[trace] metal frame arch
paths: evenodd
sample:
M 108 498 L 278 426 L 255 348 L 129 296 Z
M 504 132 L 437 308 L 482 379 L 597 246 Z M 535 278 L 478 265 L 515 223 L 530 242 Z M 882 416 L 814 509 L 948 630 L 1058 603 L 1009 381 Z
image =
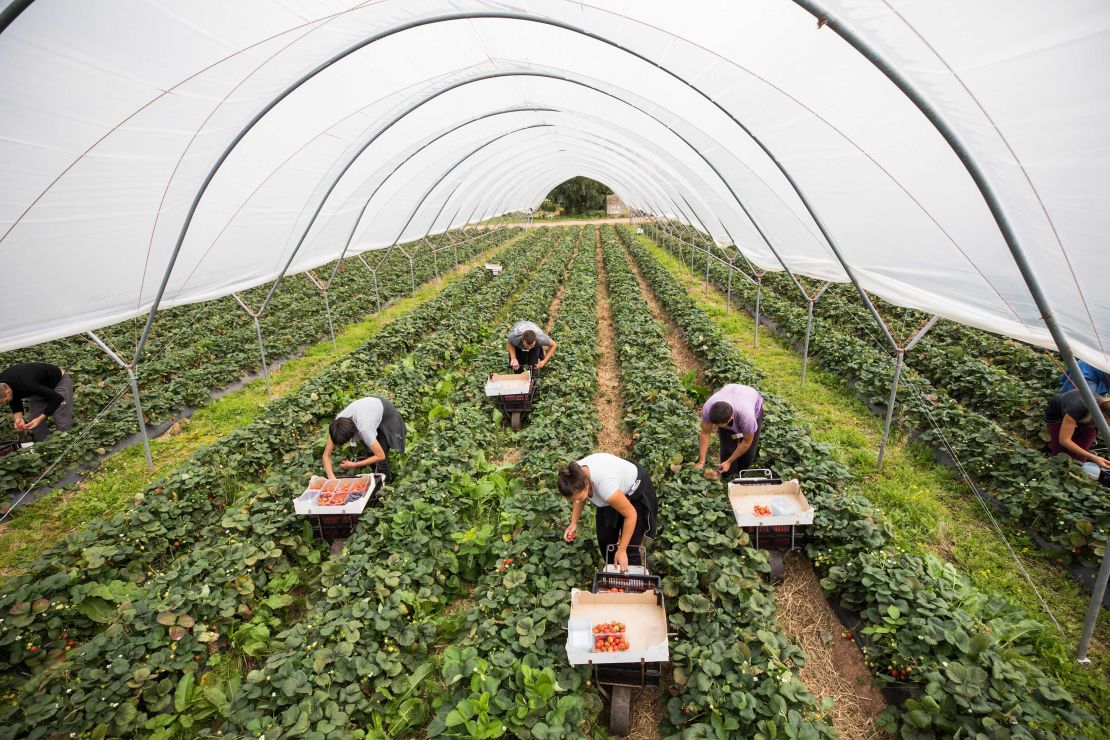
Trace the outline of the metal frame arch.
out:
M 832 240 L 830 235 L 797 184 L 762 141 L 724 107 L 691 82 L 667 67 L 641 53 L 601 35 L 560 20 L 504 11 L 479 11 L 445 14 L 412 20 L 368 36 L 325 60 L 293 82 L 272 99 L 247 122 L 226 146 L 203 180 L 188 209 L 165 272 L 151 307 L 134 359 L 135 364 L 141 357 L 142 349 L 192 220 L 207 188 L 234 149 L 264 117 L 290 95 L 311 79 L 353 53 L 378 41 L 408 30 L 434 24 L 462 20 L 501 19 L 543 24 L 581 35 L 615 48 L 660 70 L 689 88 L 717 108 L 746 133 L 769 158 L 786 178 L 819 228 L 868 307 L 874 312 L 874 307 Z

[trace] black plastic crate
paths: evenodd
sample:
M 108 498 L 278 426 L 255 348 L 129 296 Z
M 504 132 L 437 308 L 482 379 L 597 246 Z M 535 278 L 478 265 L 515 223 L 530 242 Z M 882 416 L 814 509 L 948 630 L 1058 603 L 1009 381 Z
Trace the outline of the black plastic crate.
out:
M 309 516 L 314 534 L 321 539 L 329 542 L 339 539 L 350 538 L 357 524 L 361 514 L 330 514 Z
M 604 664 L 595 665 L 595 680 L 600 684 L 612 686 L 625 686 L 633 688 L 650 687 L 657 688 L 661 686 L 662 664 L 658 662 L 644 662 L 639 663 Z
M 808 538 L 808 527 L 803 525 L 777 525 L 779 526 L 746 527 L 742 529 L 749 535 L 751 547 L 761 549 L 785 549 L 798 548 L 805 544 Z
M 656 575 L 649 575 L 625 573 L 613 573 L 600 571 L 595 573 L 593 581 L 592 592 L 597 593 L 607 590 L 620 589 L 630 593 L 638 593 L 649 591 L 661 592 L 661 577 Z

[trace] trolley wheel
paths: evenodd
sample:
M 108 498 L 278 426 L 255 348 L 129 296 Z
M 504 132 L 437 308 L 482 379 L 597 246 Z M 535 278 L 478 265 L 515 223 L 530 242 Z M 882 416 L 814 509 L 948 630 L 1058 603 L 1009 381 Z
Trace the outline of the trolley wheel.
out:
M 629 735 L 630 725 L 631 689 L 626 686 L 614 686 L 611 691 L 610 734 L 622 737 Z
M 519 431 L 521 428 L 522 415 L 520 411 L 511 412 L 510 421 L 511 428 L 515 431 Z
M 782 582 L 784 577 L 784 554 L 783 550 L 773 549 L 768 551 L 771 568 L 770 581 L 771 584 L 778 584 Z

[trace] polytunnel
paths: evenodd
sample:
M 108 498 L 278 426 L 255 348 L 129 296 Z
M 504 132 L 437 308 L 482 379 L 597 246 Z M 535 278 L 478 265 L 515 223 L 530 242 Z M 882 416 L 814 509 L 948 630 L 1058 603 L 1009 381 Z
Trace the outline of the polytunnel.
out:
M 0 242 L 7 272 L 0 350 L 6 351 L 96 329 L 161 309 L 229 295 L 326 264 L 535 206 L 559 183 L 580 173 L 607 184 L 641 215 L 694 227 L 757 268 L 855 284 L 860 291 L 940 317 L 1110 366 L 1107 234 L 1110 229 L 1110 5 L 1092 0 L 1063 3 L 937 0 L 781 0 L 758 2 L 379 0 L 79 2 L 15 0 L 0 16 Z

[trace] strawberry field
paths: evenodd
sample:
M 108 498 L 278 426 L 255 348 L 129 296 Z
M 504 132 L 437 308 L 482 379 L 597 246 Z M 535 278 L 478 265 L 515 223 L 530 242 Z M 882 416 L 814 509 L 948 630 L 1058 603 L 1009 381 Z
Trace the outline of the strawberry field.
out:
M 595 450 L 603 432 L 622 434 L 658 489 L 661 527 L 648 552 L 667 602 L 671 662 L 662 692 L 640 699 L 654 736 L 681 738 L 818 738 L 839 736 L 829 713 L 835 702 L 801 678 L 808 657 L 780 622 L 767 554 L 738 529 L 721 484 L 695 471 L 698 396 L 675 363 L 675 341 L 687 349 L 707 385 L 764 382 L 760 372 L 628 228 L 587 225 L 519 233 L 500 255 L 501 275 L 474 268 L 294 391 L 272 401 L 257 418 L 150 483 L 125 513 L 86 523 L 0 588 L 0 729 L 6 737 L 605 738 L 609 707 L 587 669 L 568 666 L 565 648 L 571 589 L 586 589 L 599 565 L 589 507 L 573 544 L 562 539 L 570 507 L 554 489 L 557 465 Z M 1039 649 L 1045 627 L 1011 604 L 977 590 L 951 563 L 894 548 L 891 525 L 848 470 L 813 439 L 808 420 L 767 391 L 762 458 L 785 477 L 797 477 L 818 512 L 806 554 L 872 682 L 894 692 L 871 730 L 907 738 L 1045 738 L 1083 734 L 1093 718 L 1066 690 Z M 292 510 L 292 500 L 318 470 L 327 423 L 354 398 L 372 394 L 391 398 L 409 427 L 408 449 L 394 460 L 395 476 L 340 549 L 330 550 Z M 231 313 L 227 301 L 170 311 L 163 332 L 192 331 L 230 343 L 205 350 L 227 360 L 209 379 L 196 375 L 209 358 L 190 341 L 180 355 L 166 351 L 166 392 L 178 382 L 193 395 L 151 396 L 152 415 L 202 401 L 211 387 L 251 368 L 248 319 L 222 335 L 203 322 Z M 559 343 L 524 429 L 513 433 L 481 390 L 487 377 L 505 366 L 504 331 L 522 317 L 544 326 Z M 856 336 L 835 329 L 846 317 L 819 315 L 815 356 L 852 358 L 855 387 L 879 393 L 884 365 Z M 323 327 L 289 320 L 315 289 L 307 284 L 274 309 L 276 355 L 319 337 Z M 332 302 L 338 321 L 366 314 L 368 276 L 346 266 Z M 613 422 L 599 415 L 602 359 L 615 360 L 622 417 Z M 408 264 L 394 263 L 378 277 L 383 300 L 409 291 Z M 784 332 L 798 319 L 776 290 L 764 292 L 764 308 Z M 997 444 L 1035 464 L 1025 442 L 991 426 Z M 1076 557 L 1097 552 L 1094 543 L 1070 538 L 1086 526 L 1073 520 L 1067 537 Z M 56 344 L 91 363 L 102 361 L 75 339 Z M 947 407 L 974 414 L 935 388 L 934 417 Z M 1040 460 L 1046 479 L 1086 485 Z M 469 246 L 467 257 L 508 236 L 507 232 Z M 612 347 L 598 342 L 603 321 L 613 329 Z M 416 259 L 417 281 L 436 269 Z M 1049 485 L 1013 496 L 1043 496 Z
M 251 317 L 231 297 L 166 310 L 155 324 L 137 372 L 147 426 L 164 430 L 171 418 L 208 400 L 209 394 L 261 369 L 257 338 Z M 125 371 L 87 337 L 77 336 L 0 355 L 0 366 L 29 361 L 48 361 L 66 369 L 74 381 L 75 427 L 66 434 L 54 434 L 30 450 L 0 458 L 0 491 L 12 496 L 33 485 L 46 486 L 61 478 L 73 466 L 90 463 L 120 441 L 139 432 Z M 334 325 L 340 326 L 360 320 L 454 264 L 454 260 L 465 261 L 513 236 L 512 228 L 469 235 L 445 234 L 430 240 L 432 247 L 409 244 L 400 246 L 414 255 L 413 266 L 398 250 L 391 251 L 374 276 L 358 259 L 344 261 L 328 291 Z M 321 289 L 304 273 L 285 279 L 260 319 L 268 362 L 288 358 L 329 334 Z M 130 360 L 145 319 L 135 319 L 100 330 L 100 337 L 126 360 Z M 270 288 L 266 286 L 244 292 L 241 296 L 248 306 L 257 311 Z M 9 413 L 0 415 L 0 437 L 16 437 Z M 337 266 L 331 262 L 314 271 L 325 282 Z M 367 263 L 376 269 L 379 258 L 374 256 Z

